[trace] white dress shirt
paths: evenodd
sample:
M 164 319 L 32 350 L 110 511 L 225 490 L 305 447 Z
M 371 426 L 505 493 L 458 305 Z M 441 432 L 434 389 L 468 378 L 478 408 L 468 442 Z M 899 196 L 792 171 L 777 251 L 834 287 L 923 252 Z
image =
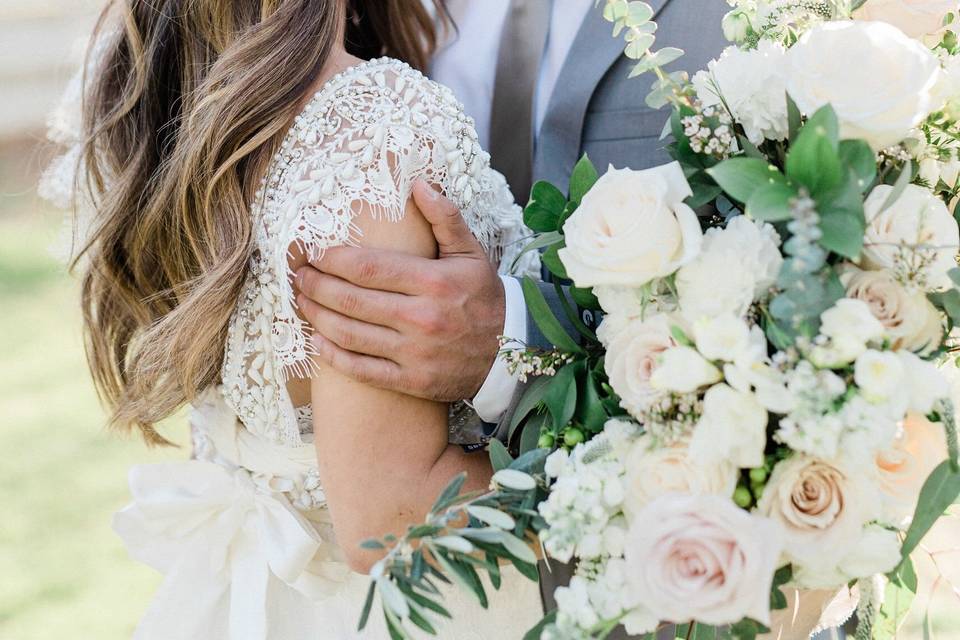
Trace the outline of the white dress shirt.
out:
M 481 144 L 489 149 L 491 114 L 501 34 L 510 9 L 510 0 L 447 0 L 447 7 L 456 25 L 433 59 L 431 78 L 449 87 L 463 104 L 466 113 L 474 119 Z M 534 110 L 536 136 L 544 119 L 550 99 L 573 41 L 594 0 L 552 0 L 551 18 L 536 91 Z M 507 370 L 504 362 L 498 357 L 472 404 L 479 415 L 486 422 L 497 422 L 509 406 L 518 382 Z M 525 341 L 527 335 L 527 315 L 521 287 L 515 278 L 503 277 L 506 300 L 504 336 Z

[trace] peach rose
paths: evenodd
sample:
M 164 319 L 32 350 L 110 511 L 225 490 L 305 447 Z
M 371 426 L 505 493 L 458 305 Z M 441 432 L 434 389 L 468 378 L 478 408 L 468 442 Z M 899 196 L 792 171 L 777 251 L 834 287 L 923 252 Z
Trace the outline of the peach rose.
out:
M 897 27 L 910 37 L 920 39 L 924 36 L 942 30 L 944 16 L 958 8 L 956 0 L 870 0 L 854 13 L 855 19 L 882 21 Z
M 770 620 L 769 597 L 772 580 L 782 548 L 782 529 L 769 519 L 750 514 L 735 506 L 730 499 L 711 495 L 696 496 L 672 494 L 654 500 L 639 513 L 628 532 L 625 552 L 629 597 L 667 621 L 681 622 L 693 619 L 713 625 L 731 624 L 747 617 L 766 623 Z
M 879 495 L 872 479 L 860 470 L 849 468 L 841 462 L 830 462 L 803 455 L 795 455 L 776 465 L 758 503 L 757 512 L 781 524 L 784 528 L 785 550 L 788 559 L 801 569 L 834 565 L 849 553 L 861 538 L 864 525 L 877 517 L 879 510 Z M 811 582 L 800 586 L 811 587 L 834 586 L 829 584 L 816 584 Z M 822 575 L 821 571 L 811 571 L 807 575 Z
M 943 425 L 931 422 L 922 415 L 911 413 L 903 422 L 892 448 L 877 454 L 876 463 L 880 478 L 882 517 L 885 522 L 899 526 L 904 525 L 913 515 L 922 486 L 935 467 L 948 457 Z

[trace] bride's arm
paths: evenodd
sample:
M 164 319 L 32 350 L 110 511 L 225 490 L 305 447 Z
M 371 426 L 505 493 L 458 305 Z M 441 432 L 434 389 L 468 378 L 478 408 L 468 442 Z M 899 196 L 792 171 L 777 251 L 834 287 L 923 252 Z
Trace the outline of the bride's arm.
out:
M 365 572 L 382 554 L 360 549 L 362 540 L 390 533 L 402 534 L 408 525 L 422 520 L 437 496 L 452 478 L 461 471 L 468 471 L 466 491 L 487 488 L 492 471 L 485 454 L 465 454 L 459 447 L 448 446 L 447 405 L 376 388 L 352 380 L 317 359 L 317 371 L 311 383 L 316 448 L 320 473 L 339 543 L 354 571 Z M 373 221 L 369 215 L 358 215 L 355 220 L 361 231 L 361 244 L 366 247 L 398 250 L 433 258 L 437 250 L 431 228 L 411 200 L 400 222 Z

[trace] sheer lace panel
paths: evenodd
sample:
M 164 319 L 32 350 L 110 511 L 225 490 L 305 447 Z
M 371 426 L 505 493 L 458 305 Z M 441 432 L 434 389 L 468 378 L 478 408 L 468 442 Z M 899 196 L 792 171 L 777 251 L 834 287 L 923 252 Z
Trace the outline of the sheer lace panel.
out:
M 285 387 L 287 379 L 312 376 L 310 327 L 296 314 L 289 261 L 294 249 L 304 252 L 311 259 L 320 258 L 326 248 L 358 243 L 360 234 L 354 220 L 360 211 L 386 223 L 401 219 L 415 181 L 422 178 L 436 185 L 461 208 L 466 223 L 491 256 L 508 269 L 522 242 L 521 215 L 502 176 L 489 168 L 489 156 L 480 148 L 474 126 L 447 88 L 430 81 L 405 64 L 385 57 L 354 67 L 328 81 L 297 118 L 282 145 L 252 209 L 257 217 L 256 250 L 246 286 L 231 325 L 223 371 L 225 395 L 248 429 L 260 435 L 287 444 L 302 444 L 298 416 Z M 524 257 L 521 270 L 536 270 L 536 253 Z

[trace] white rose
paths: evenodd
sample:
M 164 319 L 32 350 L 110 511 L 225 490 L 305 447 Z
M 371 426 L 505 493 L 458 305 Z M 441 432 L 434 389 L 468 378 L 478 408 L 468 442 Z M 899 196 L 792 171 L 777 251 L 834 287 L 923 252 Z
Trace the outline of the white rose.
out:
M 854 13 L 854 18 L 858 20 L 885 22 L 898 28 L 912 38 L 920 39 L 924 36 L 935 33 L 942 28 L 944 17 L 949 13 L 957 10 L 958 6 L 956 0 L 868 0 L 863 6 Z
M 925 416 L 933 411 L 937 402 L 950 397 L 951 393 L 950 384 L 938 367 L 933 363 L 923 360 L 913 353 L 907 352 L 897 352 L 904 372 L 904 392 L 909 404 L 908 409 Z
M 597 286 L 593 290 L 605 314 L 622 316 L 630 319 L 640 317 L 644 314 L 644 306 L 641 297 L 641 292 L 638 288 L 622 286 Z
M 663 353 L 659 365 L 651 375 L 650 384 L 656 389 L 663 391 L 678 393 L 691 393 L 702 387 L 718 382 L 722 377 L 720 370 L 706 359 L 695 349 L 685 346 L 677 346 Z
M 867 303 L 872 313 L 883 324 L 887 335 L 893 340 L 893 349 L 905 349 L 927 354 L 938 347 L 943 337 L 943 331 L 939 312 L 921 291 L 907 289 L 894 278 L 891 272 L 885 270 L 867 271 L 851 268 L 842 275 L 841 279 L 846 288 L 847 296 Z
M 788 558 L 796 567 L 834 565 L 849 554 L 860 539 L 864 525 L 876 518 L 879 512 L 879 498 L 875 484 L 869 475 L 847 468 L 842 462 L 830 462 L 802 455 L 795 455 L 775 465 L 757 506 L 757 512 L 781 524 L 785 531 L 785 551 Z M 805 580 L 797 578 L 801 586 L 813 588 L 835 586 L 831 583 L 821 584 L 812 576 Z
M 656 442 L 651 435 L 643 435 L 632 445 L 624 461 L 626 472 L 624 482 L 625 494 L 623 504 L 624 513 L 631 519 L 653 500 L 664 495 L 676 493 L 699 495 L 706 494 L 730 497 L 736 488 L 738 477 L 738 469 L 724 459 L 711 464 L 703 464 L 691 458 L 688 441 L 680 441 L 667 445 Z
M 903 393 L 904 377 L 904 368 L 901 360 L 894 352 L 871 350 L 867 350 L 857 358 L 854 367 L 854 379 L 864 396 L 870 401 L 876 403 L 882 403 Z
M 902 423 L 892 447 L 878 453 L 875 458 L 883 511 L 882 521 L 895 526 L 903 527 L 910 521 L 916 507 L 921 488 L 931 473 L 948 456 L 944 426 L 938 423 L 932 423 L 921 414 L 910 414 Z
M 816 346 L 807 357 L 814 363 L 821 368 L 834 368 L 844 366 L 853 361 L 866 350 L 867 343 L 880 340 L 884 334 L 884 326 L 873 314 L 867 303 L 861 300 L 849 298 L 841 298 L 829 309 L 821 314 L 820 334 L 829 338 L 828 344 Z
M 717 384 L 709 389 L 704 396 L 702 415 L 695 428 L 691 442 L 691 455 L 708 465 L 722 459 L 742 468 L 758 467 L 763 465 L 768 413 L 752 394 L 734 389 L 726 384 Z
M 838 567 L 844 576 L 844 581 L 851 579 L 868 577 L 878 574 L 885 574 L 893 570 L 902 560 L 900 542 L 896 532 L 876 525 L 869 525 L 863 528 L 860 540 L 853 548 L 849 554 L 840 561 Z
M 564 224 L 566 246 L 559 254 L 568 274 L 577 286 L 620 285 L 639 287 L 656 278 L 669 275 L 698 255 L 702 241 L 702 231 L 696 214 L 683 202 L 692 192 L 678 163 L 673 163 L 641 171 L 609 169 L 586 195 L 577 210 Z
M 864 207 L 867 224 L 862 260 L 867 267 L 877 269 L 886 268 L 908 277 L 927 290 L 942 289 L 950 286 L 948 271 L 957 266 L 956 258 L 960 240 L 960 233 L 957 223 L 942 200 L 923 187 L 910 184 L 890 207 L 882 208 L 894 188 L 889 185 L 877 185 L 865 200 Z
M 671 330 L 673 322 L 669 316 L 659 315 L 643 320 L 633 320 L 626 324 L 621 331 L 612 338 L 605 356 L 605 367 L 611 385 L 621 399 L 621 406 L 638 419 L 653 404 L 664 396 L 664 392 L 655 388 L 651 384 L 650 379 L 659 364 L 659 359 L 662 353 L 676 346 Z
M 632 600 L 643 603 L 644 607 L 670 622 L 681 622 L 693 619 L 712 625 L 732 624 L 746 617 L 769 623 L 769 595 L 773 576 L 782 548 L 779 528 L 768 519 L 749 514 L 735 506 L 730 499 L 713 496 L 668 495 L 653 501 L 638 514 L 631 525 L 625 550 L 627 585 Z
M 677 273 L 676 283 L 680 310 L 684 317 L 692 321 L 728 314 L 743 316 L 754 300 L 763 298 L 772 285 L 776 282 L 783 260 L 778 248 L 780 239 L 773 227 L 768 224 L 755 222 L 742 215 L 730 221 L 724 229 L 712 228 L 705 234 L 701 254 Z M 724 277 L 717 277 L 720 272 Z
M 840 122 L 842 138 L 863 138 L 877 151 L 900 142 L 933 111 L 942 106 L 937 85 L 940 73 L 939 61 L 931 51 L 896 28 L 881 22 L 836 21 L 824 23 L 806 32 L 788 52 L 785 71 L 788 92 L 803 113 L 809 115 L 828 103 L 832 105 Z
M 744 320 L 732 314 L 725 314 L 711 318 L 704 317 L 694 323 L 693 328 L 694 340 L 699 351 L 709 360 L 733 362 L 739 359 L 751 349 L 751 333 L 750 328 Z
M 785 140 L 789 130 L 785 97 L 786 89 L 786 79 L 783 72 L 786 50 L 781 44 L 768 40 L 761 40 L 756 49 L 744 50 L 736 46 L 727 47 L 718 59 L 709 62 L 707 70 L 697 72 L 692 81 L 697 94 L 704 106 L 723 105 L 724 110 L 728 108 L 735 121 L 741 124 L 749 140 L 755 144 L 760 144 L 764 139 Z

